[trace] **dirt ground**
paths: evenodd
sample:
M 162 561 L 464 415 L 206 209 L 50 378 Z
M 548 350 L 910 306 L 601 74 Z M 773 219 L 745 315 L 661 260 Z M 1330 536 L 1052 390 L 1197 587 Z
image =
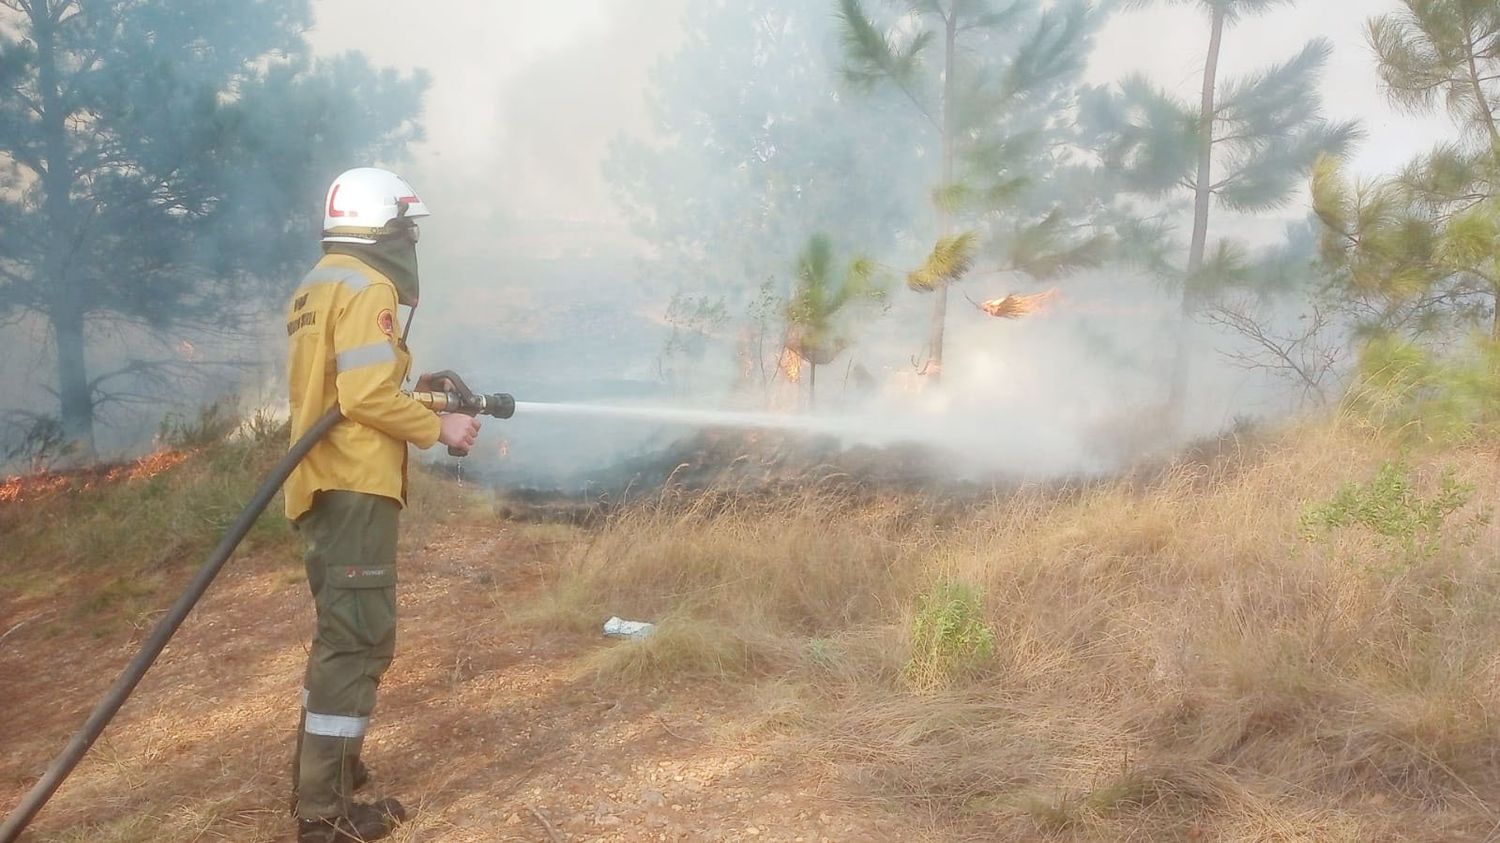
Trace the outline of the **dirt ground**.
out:
M 537 527 L 493 522 L 427 542 L 409 539 L 403 554 L 399 656 L 385 681 L 365 755 L 374 772 L 373 792 L 401 798 L 413 815 L 396 841 L 586 840 L 912 840 L 930 836 L 880 806 L 832 797 L 828 772 L 796 757 L 755 714 L 753 684 L 684 683 L 629 692 L 600 685 L 582 664 L 589 653 L 615 643 L 592 635 L 519 633 L 503 619 L 535 594 L 548 561 L 569 550 L 568 541 Z M 299 563 L 282 552 L 234 560 L 113 724 L 22 839 L 32 841 L 289 840 L 288 771 L 312 609 Z M 0 595 L 0 634 L 29 619 L 0 644 L 0 802 L 8 812 L 128 661 L 156 616 L 100 634 L 39 602 Z

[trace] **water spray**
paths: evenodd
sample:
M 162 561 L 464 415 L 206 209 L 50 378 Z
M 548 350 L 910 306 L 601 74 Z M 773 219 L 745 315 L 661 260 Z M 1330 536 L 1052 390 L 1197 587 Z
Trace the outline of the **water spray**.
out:
M 272 469 L 190 584 L 157 623 L 137 653 L 61 753 L 0 827 L 0 843 L 13 843 L 71 773 L 127 700 L 297 465 L 328 432 L 344 419 L 336 406 L 321 417 Z M 445 391 L 415 391 L 409 396 L 434 412 L 509 419 L 519 410 L 528 415 L 565 415 L 711 427 L 770 429 L 843 436 L 870 434 L 870 421 L 854 418 L 646 406 L 625 406 L 590 403 L 519 402 L 505 393 L 484 394 L 471 392 L 457 375 L 446 371 L 432 376 L 435 383 L 448 382 Z M 449 448 L 449 454 L 459 458 L 466 454 Z
M 849 416 L 836 416 L 809 414 L 786 414 L 645 405 L 622 405 L 570 402 L 517 402 L 515 406 L 527 416 L 565 415 L 582 417 L 659 423 L 689 426 L 777 430 L 844 437 L 867 436 L 877 431 L 894 435 L 900 433 L 889 414 L 864 418 Z

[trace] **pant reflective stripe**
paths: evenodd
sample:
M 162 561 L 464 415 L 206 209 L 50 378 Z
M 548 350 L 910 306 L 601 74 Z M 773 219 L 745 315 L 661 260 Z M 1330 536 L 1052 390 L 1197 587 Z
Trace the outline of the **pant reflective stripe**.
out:
M 367 366 L 397 361 L 396 353 L 394 348 L 389 341 L 382 341 L 337 353 L 336 362 L 337 371 L 342 373 Z
M 352 269 L 336 267 L 313 268 L 303 279 L 297 291 L 297 295 L 301 295 L 309 288 L 316 285 L 326 283 L 340 283 L 347 287 L 353 292 L 358 293 L 370 285 L 370 281 L 361 273 Z
M 368 725 L 368 717 L 362 717 L 319 714 L 308 711 L 306 715 L 305 731 L 309 734 L 329 737 L 352 738 L 364 736 Z

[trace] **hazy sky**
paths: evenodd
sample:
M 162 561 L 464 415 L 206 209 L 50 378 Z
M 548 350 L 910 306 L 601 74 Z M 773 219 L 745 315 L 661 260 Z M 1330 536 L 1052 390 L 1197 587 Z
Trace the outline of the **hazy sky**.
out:
M 486 214 L 500 208 L 534 219 L 617 221 L 599 168 L 610 140 L 620 132 L 640 133 L 648 129 L 643 94 L 650 66 L 676 42 L 684 0 L 547 0 L 543 3 L 506 0 L 445 0 L 440 14 L 392 0 L 315 0 L 317 26 L 309 36 L 317 52 L 363 51 L 379 64 L 406 69 L 425 67 L 434 79 L 425 105 L 428 141 L 415 150 L 410 178 L 438 213 Z
M 428 141 L 416 150 L 409 176 L 440 213 L 489 214 L 498 210 L 533 220 L 564 220 L 612 224 L 618 221 L 599 167 L 610 139 L 621 132 L 640 134 L 648 129 L 643 97 L 649 68 L 675 45 L 683 8 L 707 0 L 549 0 L 543 3 L 502 0 L 445 0 L 442 14 L 416 13 L 411 4 L 389 0 L 315 0 L 318 24 L 310 38 L 319 52 L 360 49 L 382 64 L 404 68 L 425 67 L 434 78 L 427 104 Z M 1450 131 L 1446 122 L 1394 114 L 1379 93 L 1362 27 L 1368 17 L 1396 9 L 1396 0 L 1307 0 L 1241 24 L 1227 33 L 1222 61 L 1227 76 L 1291 56 L 1309 37 L 1324 36 L 1336 47 L 1324 84 L 1332 116 L 1364 118 L 1370 137 L 1357 152 L 1355 168 L 1369 174 L 1394 168 Z M 1195 96 L 1206 46 L 1206 25 L 1192 8 L 1173 6 L 1119 14 L 1103 34 L 1090 77 L 1104 82 L 1138 70 L 1188 96 Z

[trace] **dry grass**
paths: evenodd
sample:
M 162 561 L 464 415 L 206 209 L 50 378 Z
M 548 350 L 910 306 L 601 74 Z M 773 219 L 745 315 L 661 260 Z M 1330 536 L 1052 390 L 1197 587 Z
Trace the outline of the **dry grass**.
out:
M 672 495 L 621 512 L 596 532 L 537 524 L 498 545 L 519 576 L 551 565 L 546 588 L 531 601 L 531 583 L 479 579 L 495 547 L 476 522 L 492 517 L 497 503 L 417 474 L 406 535 L 440 584 L 421 594 L 434 618 L 453 619 L 449 596 L 488 581 L 509 620 L 540 630 L 589 633 L 612 614 L 662 624 L 653 638 L 599 648 L 576 668 L 602 685 L 676 692 L 705 681 L 754 707 L 735 733 L 752 746 L 778 745 L 850 805 L 928 825 L 933 839 L 1186 840 L 1480 840 L 1500 829 L 1500 567 L 1500 536 L 1480 517 L 1496 507 L 1500 458 L 1481 447 L 1408 457 L 1418 496 L 1438 495 L 1448 466 L 1477 491 L 1420 552 L 1357 525 L 1308 536 L 1304 514 L 1349 483 L 1369 481 L 1399 449 L 1375 436 L 1331 425 L 1301 430 L 1212 466 L 1184 465 L 1151 478 L 1068 490 L 1035 490 L 963 508 L 900 496 L 855 498 L 831 485 L 778 496 Z M 281 444 L 235 440 L 213 445 L 162 476 L 0 511 L 0 577 L 22 619 L 48 596 L 95 622 L 161 603 L 162 588 L 186 573 Z M 74 782 L 76 805 L 104 805 L 123 820 L 69 829 L 63 839 L 133 841 L 243 825 L 250 840 L 282 827 L 279 750 L 223 764 L 213 791 L 123 810 L 184 737 L 183 721 L 113 761 L 108 739 L 94 753 L 102 783 Z M 939 658 L 913 683 L 912 634 L 926 594 L 977 594 L 972 610 L 994 638 L 983 659 L 947 676 Z M 264 591 L 248 617 L 301 605 L 296 542 L 273 514 L 255 535 L 266 574 L 243 581 Z M 289 635 L 275 665 L 250 671 L 224 658 L 265 711 L 233 710 L 236 722 L 277 723 L 302 654 Z M 507 711 L 516 689 L 494 641 L 458 627 L 434 664 L 457 664 L 475 645 L 496 662 L 479 711 Z M 472 528 L 473 547 L 424 546 L 443 537 L 432 525 L 455 517 Z M 972 629 L 965 617 L 926 616 L 922 629 Z M 489 596 L 478 594 L 461 616 L 470 627 Z M 402 839 L 446 832 L 415 824 Z M 58 614 L 59 636 L 78 625 Z M 432 673 L 453 693 L 447 667 Z M 454 755 L 469 765 L 489 750 Z M 568 739 L 592 740 L 569 725 Z M 438 782 L 433 799 L 453 798 Z
M 1500 623 L 1496 533 L 1475 517 L 1494 507 L 1500 472 L 1494 453 L 1476 448 L 1413 461 L 1418 489 L 1434 489 L 1448 464 L 1478 490 L 1422 559 L 1395 558 L 1391 543 L 1355 526 L 1310 539 L 1299 522 L 1308 507 L 1329 500 L 1342 483 L 1368 480 L 1395 449 L 1379 438 L 1332 426 L 1301 429 L 1266 447 L 1207 468 L 1186 465 L 1148 482 L 1022 494 L 978 506 L 957 522 L 917 502 L 896 498 L 858 503 L 818 488 L 780 499 L 667 498 L 616 516 L 564 571 L 530 624 L 619 616 L 667 621 L 658 640 L 607 650 L 596 663 L 602 681 L 653 681 L 671 673 L 744 677 L 781 689 L 766 722 L 782 724 L 794 751 L 829 763 L 849 798 L 888 800 L 900 810 L 925 812 L 953 833 L 1014 839 L 1417 840 L 1482 839 L 1500 826 Z M 984 669 L 942 692 L 917 694 L 902 680 L 918 598 L 942 581 L 977 588 L 996 643 Z

